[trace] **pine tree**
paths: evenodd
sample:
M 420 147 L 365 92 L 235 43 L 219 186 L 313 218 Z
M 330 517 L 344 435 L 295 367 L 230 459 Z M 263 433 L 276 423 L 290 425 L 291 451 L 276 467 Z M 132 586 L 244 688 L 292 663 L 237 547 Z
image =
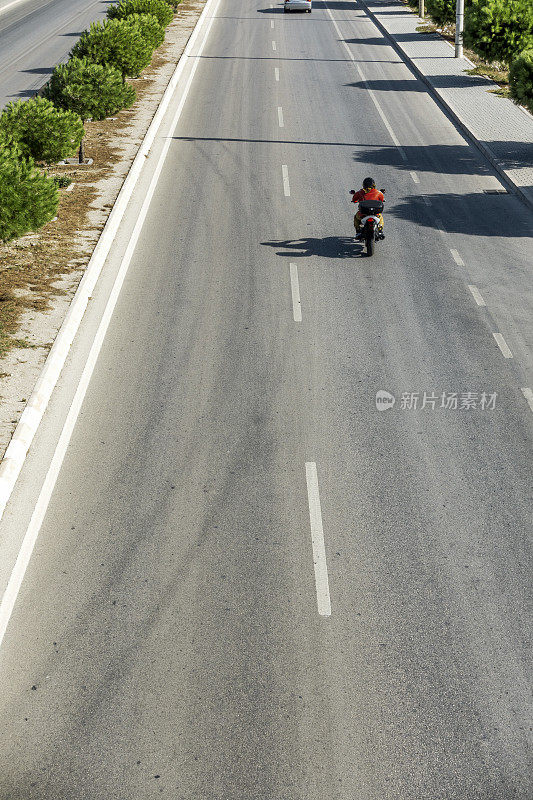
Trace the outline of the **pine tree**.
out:
M 509 80 L 511 96 L 516 103 L 524 106 L 533 114 L 533 47 L 522 52 L 512 63 L 510 69 Z
M 468 13 L 465 17 L 464 43 L 480 56 L 490 62 L 498 61 L 509 65 L 523 50 L 533 46 L 533 2 L 529 0 L 471 0 Z
M 70 156 L 77 150 L 84 135 L 83 121 L 77 113 L 58 108 L 49 100 L 42 97 L 36 97 L 25 101 L 21 100 L 9 103 L 0 115 L 0 129 L 11 136 L 18 145 L 22 156 L 30 156 L 36 160 L 50 163 Z
M 74 111 L 85 121 L 90 118 L 100 120 L 132 105 L 136 96 L 133 87 L 123 82 L 120 70 L 112 65 L 95 63 L 86 58 L 73 57 L 66 63 L 56 67 L 45 90 L 45 96 L 54 102 L 56 106 Z
M 59 194 L 54 182 L 36 167 L 32 159 L 23 157 L 17 144 L 4 133 L 0 131 L 0 241 L 6 242 L 21 236 L 29 231 L 36 230 L 52 219 L 57 213 Z
M 84 32 L 71 51 L 71 57 L 86 57 L 93 62 L 103 64 L 111 64 L 119 69 L 124 81 L 126 76 L 137 76 L 150 61 L 153 49 L 143 36 L 139 25 L 122 19 L 113 19 L 91 24 L 90 30 Z
M 426 5 L 427 11 L 430 16 L 437 25 L 441 26 L 455 22 L 456 14 L 456 0 L 426 0 Z
M 123 0 L 122 2 L 109 6 L 107 13 L 108 18 L 113 19 L 122 19 L 126 18 L 132 14 L 152 14 L 157 17 L 159 23 L 164 29 L 169 24 L 173 17 L 173 11 L 170 5 L 164 0 Z
M 127 17 L 127 21 L 137 25 L 141 31 L 143 38 L 149 43 L 153 50 L 160 46 L 164 40 L 165 35 L 165 31 L 153 14 L 145 13 L 141 14 L 132 14 Z

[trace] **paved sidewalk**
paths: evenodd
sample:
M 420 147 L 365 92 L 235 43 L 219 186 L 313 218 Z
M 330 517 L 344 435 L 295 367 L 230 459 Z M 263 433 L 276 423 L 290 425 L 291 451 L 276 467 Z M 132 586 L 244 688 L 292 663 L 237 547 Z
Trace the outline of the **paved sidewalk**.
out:
M 533 210 L 533 116 L 506 99 L 489 92 L 498 86 L 484 77 L 466 75 L 464 70 L 473 67 L 467 59 L 455 59 L 453 47 L 438 35 L 417 33 L 416 28 L 422 24 L 420 18 L 400 1 L 361 0 L 361 5 L 381 30 L 392 42 L 397 50 L 439 100 L 462 130 L 475 142 L 488 158 L 499 174 L 509 182 L 529 207 Z

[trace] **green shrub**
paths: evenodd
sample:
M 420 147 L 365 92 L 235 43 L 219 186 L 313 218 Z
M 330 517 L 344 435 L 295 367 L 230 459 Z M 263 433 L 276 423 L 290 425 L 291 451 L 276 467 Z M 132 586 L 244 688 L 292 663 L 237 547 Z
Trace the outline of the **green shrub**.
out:
M 516 103 L 524 106 L 533 114 L 533 47 L 522 52 L 511 64 L 509 75 L 510 92 L 513 99 Z
M 0 240 L 5 242 L 41 227 L 53 218 L 57 212 L 59 197 L 54 181 L 37 168 L 31 158 L 24 158 L 17 144 L 0 131 Z
M 123 0 L 118 4 L 110 5 L 107 11 L 107 17 L 114 19 L 123 19 L 133 14 L 151 14 L 157 17 L 159 24 L 164 28 L 171 22 L 173 15 L 173 11 L 170 5 L 164 0 Z
M 437 25 L 441 26 L 455 22 L 456 16 L 456 0 L 426 0 L 426 11 Z
M 464 44 L 490 63 L 495 60 L 509 65 L 519 53 L 533 46 L 533 3 L 529 0 L 471 0 L 468 12 L 465 16 Z
M 136 99 L 134 88 L 123 82 L 121 72 L 116 66 L 97 64 L 88 59 L 73 57 L 65 64 L 56 67 L 45 90 L 45 96 L 54 102 L 57 106 L 74 111 L 84 120 L 90 119 L 101 120 L 124 108 L 129 108 Z
M 71 51 L 71 57 L 85 57 L 96 63 L 113 65 L 119 69 L 124 80 L 126 76 L 137 76 L 150 61 L 153 50 L 150 44 L 143 36 L 139 25 L 122 19 L 113 19 L 98 23 L 92 23 L 89 31 L 85 31 Z
M 66 176 L 52 176 L 51 179 L 54 183 L 57 188 L 65 188 L 69 186 L 72 182 L 72 180 Z
M 0 129 L 9 134 L 18 145 L 22 156 L 50 163 L 70 156 L 77 150 L 84 134 L 83 122 L 77 113 L 58 108 L 49 100 L 42 97 L 36 97 L 25 101 L 21 100 L 9 103 L 0 115 Z
M 127 21 L 137 25 L 141 31 L 143 38 L 149 43 L 153 50 L 160 46 L 164 40 L 165 34 L 164 29 L 153 14 L 144 13 L 142 14 L 132 14 L 127 17 Z

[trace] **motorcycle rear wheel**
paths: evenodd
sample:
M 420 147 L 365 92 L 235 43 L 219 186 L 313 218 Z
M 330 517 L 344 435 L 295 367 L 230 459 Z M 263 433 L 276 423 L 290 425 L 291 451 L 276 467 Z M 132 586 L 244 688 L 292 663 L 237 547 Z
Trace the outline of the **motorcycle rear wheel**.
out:
M 374 237 L 371 235 L 366 238 L 366 246 L 367 256 L 372 256 L 374 252 Z

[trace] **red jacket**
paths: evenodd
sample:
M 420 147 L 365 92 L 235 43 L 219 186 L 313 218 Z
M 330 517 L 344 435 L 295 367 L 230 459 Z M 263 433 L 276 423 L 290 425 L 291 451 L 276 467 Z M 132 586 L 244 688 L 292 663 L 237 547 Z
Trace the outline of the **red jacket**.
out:
M 374 188 L 373 189 L 367 190 L 362 189 L 355 193 L 352 197 L 352 202 L 357 203 L 363 200 L 377 200 L 384 201 L 384 196 L 382 192 Z

